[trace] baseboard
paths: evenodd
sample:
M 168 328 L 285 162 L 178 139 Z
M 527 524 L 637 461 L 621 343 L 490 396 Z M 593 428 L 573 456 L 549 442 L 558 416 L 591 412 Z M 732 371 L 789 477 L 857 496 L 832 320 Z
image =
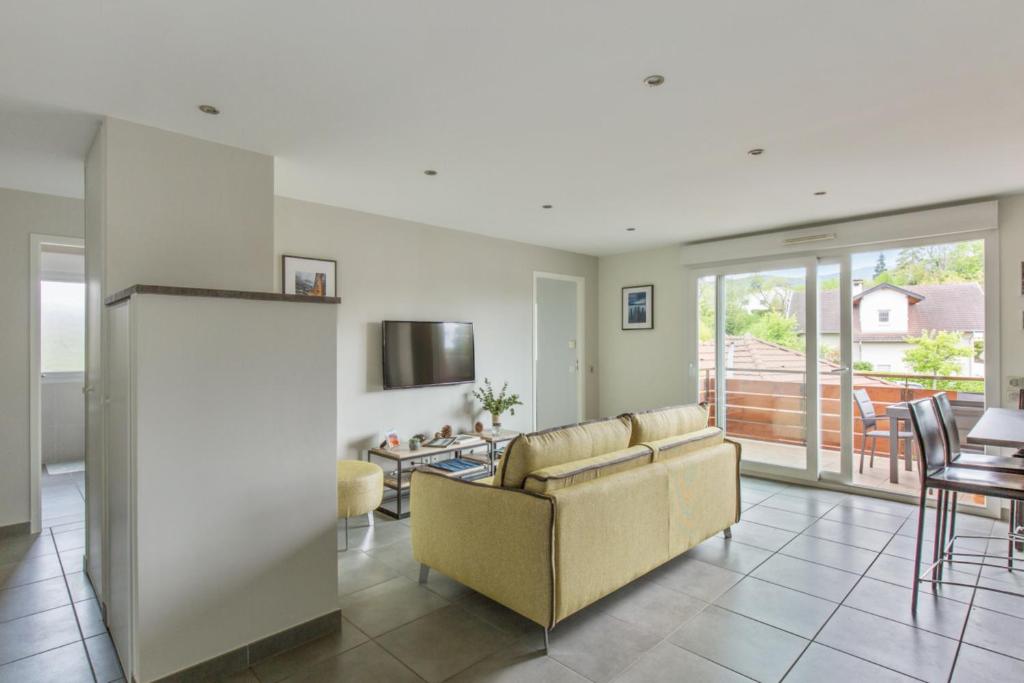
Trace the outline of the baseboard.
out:
M 23 522 L 4 526 L 0 526 L 0 538 L 4 538 L 28 534 L 31 530 L 31 526 L 30 522 Z
M 253 642 L 165 677 L 158 679 L 158 683 L 180 683 L 216 680 L 244 670 L 260 661 L 320 637 L 340 631 L 341 627 L 341 610 L 337 609 L 329 613 Z

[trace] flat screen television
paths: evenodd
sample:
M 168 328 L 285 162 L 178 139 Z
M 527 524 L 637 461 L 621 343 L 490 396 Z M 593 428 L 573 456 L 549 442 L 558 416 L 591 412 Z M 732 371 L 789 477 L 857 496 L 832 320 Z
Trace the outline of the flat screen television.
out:
M 383 385 L 385 389 L 394 389 L 465 383 L 475 382 L 475 361 L 473 324 L 464 322 L 439 322 L 383 321 Z

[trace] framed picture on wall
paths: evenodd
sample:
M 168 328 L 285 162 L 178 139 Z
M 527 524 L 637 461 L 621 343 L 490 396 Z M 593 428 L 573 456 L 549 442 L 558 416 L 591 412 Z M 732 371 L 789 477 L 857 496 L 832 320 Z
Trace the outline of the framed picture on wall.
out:
M 640 330 L 653 329 L 653 285 L 626 286 L 622 288 L 622 307 L 621 330 Z
M 336 296 L 337 263 L 333 260 L 286 255 L 282 255 L 282 293 L 304 296 L 319 296 L 332 297 Z

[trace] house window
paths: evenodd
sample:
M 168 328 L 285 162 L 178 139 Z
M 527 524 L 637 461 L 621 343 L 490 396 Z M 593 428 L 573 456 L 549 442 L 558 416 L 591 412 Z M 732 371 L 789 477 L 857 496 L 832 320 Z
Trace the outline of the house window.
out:
M 877 311 L 879 323 L 888 323 L 890 320 L 890 310 L 886 309 L 881 309 Z
M 84 340 L 85 288 L 84 283 L 51 281 L 43 280 L 40 285 L 41 325 L 41 372 L 48 373 L 84 372 Z

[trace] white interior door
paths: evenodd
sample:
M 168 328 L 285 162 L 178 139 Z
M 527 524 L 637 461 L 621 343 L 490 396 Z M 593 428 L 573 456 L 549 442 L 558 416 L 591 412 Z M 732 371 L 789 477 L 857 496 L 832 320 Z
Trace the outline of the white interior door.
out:
M 575 278 L 537 274 L 535 281 L 535 429 L 542 429 L 574 423 L 581 420 L 581 327 L 580 323 L 582 283 Z

